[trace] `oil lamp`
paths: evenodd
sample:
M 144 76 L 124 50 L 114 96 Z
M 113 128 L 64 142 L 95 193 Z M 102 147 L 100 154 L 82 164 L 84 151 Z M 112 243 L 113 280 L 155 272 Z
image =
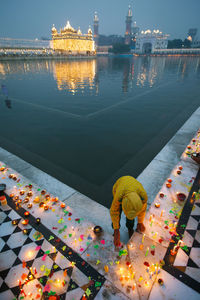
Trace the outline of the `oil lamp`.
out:
M 13 220 L 12 223 L 12 225 L 17 225 L 18 224 L 18 220 Z
M 1 171 L 3 172 L 5 169 L 5 167 L 1 167 L 0 170 Z
M 22 189 L 20 192 L 20 195 L 24 195 L 25 193 L 24 189 L 23 191 Z
M 32 197 L 33 193 L 32 191 L 29 191 L 27 194 L 28 197 Z
M 50 195 L 48 194 L 44 196 L 46 197 L 45 198 L 48 200 L 50 199 Z
M 61 203 L 60 207 L 63 208 L 65 208 L 65 203 Z
M 41 193 L 41 195 L 45 195 L 46 191 L 44 190 L 42 190 Z
M 32 208 L 32 204 L 30 202 L 27 206 L 29 209 Z
M 28 212 L 30 211 L 27 211 L 23 214 L 27 217 L 28 217 L 30 213 Z
M 49 208 L 49 206 L 48 205 L 44 205 L 44 209 L 46 212 Z
M 39 207 L 43 207 L 44 206 L 44 202 L 41 202 L 39 205 Z
M 102 229 L 100 226 L 95 226 L 93 230 L 96 235 L 96 236 L 100 236 L 101 235 L 103 230 Z
M 29 222 L 29 220 L 27 219 L 23 220 L 22 223 L 23 225 L 27 225 Z
M 160 198 L 163 198 L 164 197 L 164 193 L 160 193 Z
M 169 188 L 171 188 L 171 183 L 166 183 L 166 187 Z
M 24 203 L 28 203 L 29 201 L 29 197 L 26 197 L 24 201 Z
M 160 207 L 160 203 L 156 202 L 155 205 L 156 208 L 159 208 Z
M 186 195 L 183 193 L 177 193 L 176 196 L 177 194 L 177 199 L 180 201 L 184 201 L 186 199 Z
M 26 229 L 24 229 L 23 232 L 24 235 L 27 235 L 28 234 L 28 230 Z
M 14 193 L 12 193 L 9 195 L 11 199 L 12 198 L 14 197 Z
M 36 218 L 36 223 L 39 224 L 40 224 L 41 220 L 40 218 Z

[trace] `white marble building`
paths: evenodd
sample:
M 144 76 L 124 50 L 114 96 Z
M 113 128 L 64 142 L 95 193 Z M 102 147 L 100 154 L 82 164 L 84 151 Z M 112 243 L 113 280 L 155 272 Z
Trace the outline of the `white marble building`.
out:
M 148 30 L 144 31 L 140 31 L 142 32 L 140 34 L 136 36 L 136 47 L 134 51 L 136 53 L 154 53 L 155 50 L 160 49 L 167 49 L 169 35 L 165 34 L 158 30 L 152 30 L 154 31 Z

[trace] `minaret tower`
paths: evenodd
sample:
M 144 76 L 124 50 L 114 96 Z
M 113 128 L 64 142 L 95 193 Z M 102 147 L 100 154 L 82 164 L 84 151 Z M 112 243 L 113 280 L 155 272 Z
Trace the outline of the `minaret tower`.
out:
M 93 26 L 94 30 L 93 29 L 94 33 L 94 40 L 97 47 L 98 45 L 99 31 L 98 33 L 99 29 L 99 19 L 97 13 L 98 12 L 95 12 L 94 17 L 94 22 Z
M 132 20 L 132 10 L 130 4 L 129 6 L 128 13 L 126 19 L 126 25 L 125 40 L 125 44 L 126 44 L 130 45 L 131 41 L 131 36 Z

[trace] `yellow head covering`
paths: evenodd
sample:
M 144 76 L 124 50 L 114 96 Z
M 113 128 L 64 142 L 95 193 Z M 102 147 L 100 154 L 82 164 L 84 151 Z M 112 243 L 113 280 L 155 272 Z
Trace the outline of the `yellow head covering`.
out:
M 124 197 L 122 201 L 122 208 L 124 212 L 124 213 L 129 220 L 133 220 L 138 214 L 142 209 L 143 205 L 142 201 L 138 194 L 134 192 L 131 192 Z

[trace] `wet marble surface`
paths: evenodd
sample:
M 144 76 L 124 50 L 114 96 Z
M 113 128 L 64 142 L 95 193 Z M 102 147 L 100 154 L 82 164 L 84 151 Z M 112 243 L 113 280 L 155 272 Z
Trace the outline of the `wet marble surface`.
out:
M 181 282 L 165 271 L 161 269 L 161 272 L 158 277 L 158 279 L 162 279 L 164 283 L 163 285 L 160 285 L 157 280 L 154 285 L 151 291 L 149 298 L 149 300 L 153 300 L 157 299 L 162 300 L 181 300 L 179 299 L 185 300 L 189 299 L 194 300 L 198 300 L 199 298 L 199 294 L 189 287 Z
M 187 295 L 191 295 L 190 299 L 196 299 L 197 293 L 162 269 L 162 262 L 171 238 L 175 231 L 184 203 L 178 200 L 177 193 L 184 193 L 187 198 L 199 167 L 187 155 L 181 159 L 169 174 L 146 215 L 145 222 L 146 229 L 145 235 L 135 232 L 127 246 L 123 245 L 119 250 L 114 248 L 112 234 L 105 231 L 98 238 L 93 232 L 94 222 L 89 221 L 78 214 L 75 208 L 71 208 L 66 200 L 65 207 L 61 208 L 61 202 L 53 200 L 57 196 L 56 189 L 53 194 L 49 193 L 49 200 L 41 192 L 42 188 L 47 187 L 54 182 L 43 178 L 44 186 L 40 187 L 10 168 L 0 172 L 0 179 L 7 184 L 7 193 L 13 193 L 22 200 L 22 206 L 35 217 L 40 217 L 42 223 L 65 243 L 74 250 L 95 269 L 107 279 L 95 299 L 138 299 L 143 300 L 150 299 L 180 299 L 181 295 L 177 288 L 187 291 Z M 35 230 L 31 231 L 30 238 L 32 242 L 27 245 L 23 245 L 25 237 L 20 235 L 6 218 L 6 205 L 0 215 L 1 224 L 0 232 L 5 232 L 9 235 L 14 233 L 7 239 L 7 243 L 12 249 L 21 247 L 18 252 L 19 258 L 26 261 L 34 259 L 33 268 L 40 269 L 42 257 L 37 258 L 37 245 L 34 241 Z M 75 265 L 71 278 L 80 286 L 67 293 L 67 299 L 79 299 L 83 294 L 84 287 L 88 285 L 89 279 Z M 187 225 L 187 230 L 196 230 L 195 239 L 199 241 L 198 221 L 191 216 L 200 216 L 200 207 L 196 204 Z M 1 256 L 1 270 L 6 269 L 13 264 L 17 257 L 11 249 Z M 189 258 L 183 250 L 179 248 L 174 264 L 178 266 L 186 266 Z M 58 252 L 54 261 L 60 269 L 66 268 L 72 265 L 70 261 Z M 199 248 L 193 248 L 189 254 L 193 261 L 199 268 Z M 47 241 L 43 241 L 41 250 L 53 254 L 56 249 Z M 185 273 L 196 279 L 199 274 L 199 269 L 187 266 Z M 63 190 L 62 199 L 72 199 L 76 193 L 72 190 Z M 184 236 L 183 241 L 188 247 L 192 247 L 193 239 L 187 231 Z M 49 282 L 50 286 L 55 284 L 62 276 L 62 271 L 58 271 Z M 13 285 L 16 278 L 11 275 L 13 271 L 7 274 L 7 285 Z M 53 263 L 47 256 L 45 264 L 48 269 L 52 269 Z M 156 161 L 162 161 L 163 167 L 167 163 L 160 153 Z M 151 170 L 156 179 L 163 171 L 161 165 L 160 172 Z M 31 189 L 32 194 L 28 203 L 23 203 Z M 192 151 L 198 147 L 197 142 L 191 141 Z M 13 210 L 8 216 L 12 219 L 18 217 Z M 38 206 L 42 202 L 49 208 L 45 212 L 43 207 Z M 166 187 L 168 177 L 172 180 L 170 188 Z M 16 174 L 16 181 L 7 177 L 11 174 Z M 159 277 L 165 281 L 163 286 L 158 284 Z M 44 274 L 41 269 L 35 277 L 38 278 Z M 66 290 L 66 286 L 63 290 L 58 284 L 59 294 Z M 0 239 L 0 247 L 4 248 L 4 240 Z M 29 290 L 34 295 L 34 284 Z M 24 196 L 19 194 L 21 189 L 25 190 Z M 181 175 L 176 173 L 182 165 Z M 4 262 L 9 255 L 10 264 Z M 0 162 L 0 167 L 8 165 Z M 23 225 L 19 223 L 19 228 L 24 229 Z M 17 271 L 22 272 L 19 265 Z M 195 140 L 200 138 L 197 133 Z M 159 187 L 155 185 L 154 192 Z M 30 190 L 29 184 L 34 184 Z M 32 208 L 27 207 L 31 202 Z M 34 176 L 38 177 L 37 171 Z M 164 194 L 162 198 L 159 193 Z

